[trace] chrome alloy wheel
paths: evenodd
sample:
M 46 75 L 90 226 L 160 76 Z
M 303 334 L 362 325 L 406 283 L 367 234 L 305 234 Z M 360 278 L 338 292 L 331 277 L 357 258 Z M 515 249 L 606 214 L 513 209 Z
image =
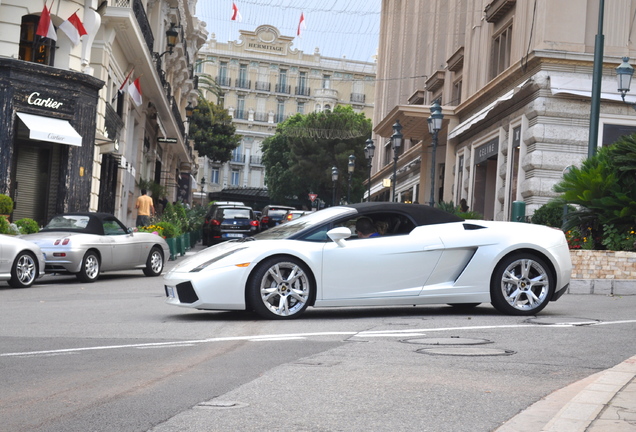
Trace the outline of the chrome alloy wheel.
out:
M 161 253 L 158 251 L 153 251 L 150 258 L 151 268 L 154 273 L 160 274 L 163 269 L 163 259 Z
M 291 316 L 303 310 L 309 300 L 310 292 L 310 284 L 309 279 L 305 272 L 297 263 L 283 261 L 275 264 L 270 267 L 261 279 L 260 290 L 260 296 L 263 303 L 268 310 L 275 315 L 285 317 Z
M 507 266 L 503 272 L 501 280 L 501 290 L 505 300 L 512 307 L 521 311 L 533 311 L 546 302 L 550 286 L 550 278 L 548 272 L 540 262 L 530 258 L 522 258 L 512 262 Z
M 92 254 L 85 258 L 85 271 L 86 275 L 89 279 L 93 280 L 97 278 L 99 273 L 99 263 L 98 258 Z
M 17 263 L 16 270 L 18 279 L 22 284 L 27 285 L 31 284 L 35 280 L 36 276 L 36 265 L 34 259 L 30 255 L 27 254 L 20 256 L 20 257 Z

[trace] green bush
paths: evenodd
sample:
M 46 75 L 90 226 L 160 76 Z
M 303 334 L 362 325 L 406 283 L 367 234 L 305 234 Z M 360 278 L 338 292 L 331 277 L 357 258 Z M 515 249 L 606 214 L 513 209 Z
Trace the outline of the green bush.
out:
M 35 220 L 28 218 L 24 218 L 16 221 L 15 223 L 19 229 L 21 234 L 31 234 L 39 232 L 39 224 Z
M 7 195 L 1 194 L 0 195 L 0 214 L 9 215 L 13 210 L 14 203 L 11 197 Z
M 632 226 L 616 226 L 613 224 L 605 224 L 603 227 L 603 236 L 602 243 L 608 250 L 617 251 L 632 251 L 635 249 L 636 233 Z
M 437 204 L 437 208 L 439 209 L 455 215 L 466 220 L 471 219 L 476 219 L 478 220 L 483 219 L 483 215 L 475 211 L 461 212 L 460 207 L 454 205 L 453 201 L 446 202 L 441 201 Z
M 10 225 L 6 217 L 4 216 L 0 216 L 0 234 L 9 234 L 10 232 Z
M 535 211 L 531 218 L 531 223 L 536 224 L 545 225 L 551 227 L 561 228 L 563 224 L 564 214 L 564 203 L 559 200 L 552 200 Z M 576 210 L 577 209 L 569 204 L 567 214 Z
M 173 238 L 177 237 L 181 235 L 181 231 L 172 223 L 167 221 L 160 221 L 155 224 L 163 229 L 163 235 L 167 238 Z

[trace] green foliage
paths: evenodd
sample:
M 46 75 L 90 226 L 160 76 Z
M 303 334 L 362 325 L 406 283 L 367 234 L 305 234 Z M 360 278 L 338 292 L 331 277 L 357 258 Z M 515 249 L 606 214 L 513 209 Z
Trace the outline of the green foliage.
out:
M 35 220 L 28 218 L 24 218 L 16 221 L 15 223 L 19 230 L 21 234 L 31 234 L 39 232 L 39 224 Z
M 334 184 L 332 180 L 332 167 L 336 166 L 340 174 L 335 185 L 337 196 L 346 199 L 349 179 L 348 170 L 349 157 L 352 153 L 356 157 L 354 170 L 351 180 L 351 202 L 359 202 L 365 191 L 364 181 L 368 178 L 367 162 L 364 153 L 367 138 L 371 135 L 371 122 L 361 113 L 355 113 L 350 106 L 337 106 L 333 111 L 305 114 L 297 114 L 278 125 L 276 134 L 263 142 L 263 164 L 266 168 L 266 182 L 271 200 L 276 203 L 287 204 L 299 201 L 310 208 L 309 193 L 314 193 L 327 202 L 332 200 Z
M 537 209 L 532 216 L 531 221 L 532 224 L 539 224 L 559 228 L 563 225 L 564 213 L 564 207 L 565 203 L 561 200 L 553 200 Z M 567 213 L 576 211 L 575 207 L 569 205 L 567 208 Z
M 162 230 L 163 234 L 164 237 L 169 238 L 173 238 L 177 237 L 182 234 L 181 233 L 177 227 L 173 224 L 171 222 L 165 221 L 160 221 L 155 224 L 156 225 Z
M 605 224 L 603 227 L 603 236 L 602 243 L 608 250 L 619 251 L 634 251 L 636 248 L 635 246 L 636 236 L 633 226 L 616 226 L 613 224 Z
M 198 231 L 202 227 L 206 212 L 206 208 L 200 206 L 196 206 L 190 209 L 186 209 L 186 232 Z
M 10 232 L 10 225 L 6 217 L 4 216 L 0 216 L 0 234 L 9 234 Z
M 478 220 L 483 219 L 483 215 L 479 213 L 474 211 L 462 212 L 459 206 L 457 206 L 451 201 L 447 202 L 441 201 L 437 204 L 437 208 L 439 209 L 455 215 L 466 220 L 470 219 L 474 219 Z
M 565 234 L 569 249 L 578 250 L 576 249 L 591 250 L 595 249 L 598 242 L 594 239 L 593 231 L 591 227 L 573 227 L 566 231 Z
M 235 135 L 236 129 L 228 112 L 223 107 L 205 99 L 199 97 L 197 107 L 196 107 L 190 120 L 189 138 L 195 140 L 195 148 L 200 156 L 205 156 L 214 161 L 222 163 L 229 161 L 231 159 L 232 151 L 240 145 L 241 135 Z
M 8 215 L 9 213 L 10 215 L 13 210 L 14 202 L 10 196 L 2 194 L 0 194 L 0 214 Z
M 174 237 L 178 236 L 187 231 L 187 220 L 185 210 L 185 208 L 179 203 L 174 204 L 168 203 L 165 208 L 162 215 L 159 223 L 155 224 L 163 227 L 162 223 L 167 222 L 178 232 Z M 166 234 L 164 230 L 164 235 L 167 237 L 172 237 Z

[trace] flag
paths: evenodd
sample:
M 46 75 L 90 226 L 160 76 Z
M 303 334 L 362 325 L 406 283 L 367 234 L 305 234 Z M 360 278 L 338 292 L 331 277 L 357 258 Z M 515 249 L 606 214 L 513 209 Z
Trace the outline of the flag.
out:
M 118 91 L 114 96 L 111 102 L 112 105 L 119 96 L 120 95 L 124 93 L 124 88 L 129 79 L 129 78 L 134 71 L 134 66 L 129 73 L 127 75 L 121 85 Z
M 77 15 L 77 13 L 75 13 L 62 23 L 59 27 L 68 37 L 74 46 L 80 43 L 80 38 L 87 33 L 81 21 Z
M 138 78 L 131 83 L 130 83 L 128 87 L 128 91 L 132 98 L 136 106 L 138 107 L 142 104 L 143 100 L 141 91 L 140 82 L 140 78 Z
M 36 35 L 54 40 L 57 40 L 57 36 L 52 22 L 50 16 L 50 12 L 45 4 L 39 20 L 38 27 L 36 33 Z
M 301 29 L 305 29 L 306 27 L 305 21 L 304 14 L 305 13 L 301 12 L 300 20 L 298 25 L 297 34 L 298 37 L 301 37 Z
M 232 13 L 231 20 L 237 21 L 240 22 L 242 21 L 242 17 L 236 4 L 233 1 L 232 6 Z

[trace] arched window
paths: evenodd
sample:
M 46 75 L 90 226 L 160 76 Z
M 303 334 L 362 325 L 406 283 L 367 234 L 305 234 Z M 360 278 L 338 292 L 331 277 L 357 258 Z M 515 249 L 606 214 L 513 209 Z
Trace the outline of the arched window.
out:
M 19 53 L 19 58 L 24 61 L 35 62 L 51 66 L 54 66 L 55 48 L 55 41 L 51 39 L 42 37 L 36 35 L 38 24 L 40 17 L 36 15 L 27 15 L 22 17 L 20 36 Z

